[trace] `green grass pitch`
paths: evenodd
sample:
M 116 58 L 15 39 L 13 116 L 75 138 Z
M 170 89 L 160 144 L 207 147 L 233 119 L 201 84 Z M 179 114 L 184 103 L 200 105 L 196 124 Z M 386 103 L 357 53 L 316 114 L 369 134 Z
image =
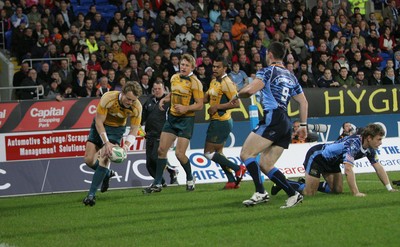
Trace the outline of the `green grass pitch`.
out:
M 254 191 L 253 182 L 243 182 L 241 188 L 236 190 L 221 190 L 224 184 L 198 184 L 195 192 L 185 192 L 185 186 L 169 187 L 158 193 L 144 196 L 140 189 L 112 190 L 103 194 L 99 192 L 97 196 L 97 203 L 94 207 L 84 206 L 81 202 L 87 192 L 7 198 L 0 198 L 0 247 L 25 246 L 151 246 L 293 246 L 398 246 L 400 242 L 398 231 L 400 220 L 400 192 L 388 193 L 375 174 L 361 174 L 356 177 L 361 192 L 368 193 L 366 198 L 357 198 L 350 195 L 346 184 L 345 193 L 340 195 L 329 195 L 321 193 L 314 197 L 306 197 L 303 203 L 291 209 L 279 209 L 285 202 L 286 196 L 282 191 L 276 196 L 272 196 L 268 203 L 247 208 L 240 203 L 244 200 L 250 198 Z M 400 180 L 400 172 L 391 172 L 388 176 L 393 180 Z M 269 191 L 273 183 L 268 181 L 264 183 Z

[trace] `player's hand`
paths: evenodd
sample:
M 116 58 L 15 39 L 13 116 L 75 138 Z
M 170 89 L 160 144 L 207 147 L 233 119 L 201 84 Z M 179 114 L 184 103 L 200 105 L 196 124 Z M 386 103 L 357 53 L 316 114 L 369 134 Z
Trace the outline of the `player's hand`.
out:
M 211 116 L 215 114 L 218 110 L 216 106 L 211 106 L 208 110 L 208 114 Z
M 164 101 L 162 98 L 159 103 L 159 108 L 161 111 L 165 111 L 164 106 Z
M 307 127 L 305 126 L 300 126 L 297 130 L 295 134 L 296 135 L 297 135 L 299 140 L 301 141 L 305 141 L 307 137 L 308 133 L 307 131 Z
M 367 195 L 364 193 L 359 192 L 357 193 L 353 196 L 360 197 L 364 197 Z
M 177 112 L 181 114 L 185 114 L 188 110 L 189 106 L 185 106 L 180 104 L 176 104 L 175 106 L 174 104 L 174 108 Z
M 103 147 L 103 151 L 101 155 L 103 157 L 107 157 L 111 156 L 112 152 L 112 149 L 114 146 L 115 145 L 110 142 L 106 142 Z

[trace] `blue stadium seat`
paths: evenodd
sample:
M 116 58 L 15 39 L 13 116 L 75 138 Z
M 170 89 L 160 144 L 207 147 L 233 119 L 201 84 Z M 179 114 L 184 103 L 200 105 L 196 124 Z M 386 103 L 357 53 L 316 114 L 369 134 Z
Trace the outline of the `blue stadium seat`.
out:
M 114 14 L 114 12 L 118 10 L 118 7 L 117 6 L 108 4 L 109 5 L 96 5 L 96 9 L 97 11 L 103 13 L 101 14 L 106 13 L 110 13 Z
M 94 0 L 96 4 L 96 8 L 97 7 L 100 5 L 110 5 L 109 0 Z
M 76 15 L 81 12 L 85 15 L 87 14 L 89 10 L 89 6 L 80 5 L 82 6 L 76 5 L 78 6 L 74 6 L 74 14 Z
M 84 5 L 85 6 L 89 6 L 94 4 L 94 1 L 92 0 L 80 0 L 80 5 L 83 6 Z

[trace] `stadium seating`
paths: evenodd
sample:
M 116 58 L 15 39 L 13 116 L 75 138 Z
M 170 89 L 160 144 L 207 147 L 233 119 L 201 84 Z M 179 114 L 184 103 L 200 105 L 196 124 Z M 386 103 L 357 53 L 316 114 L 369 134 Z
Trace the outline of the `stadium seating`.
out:
M 5 37 L 6 49 L 9 51 L 11 51 L 11 47 L 12 35 L 12 30 L 8 30 L 10 31 L 5 32 Z

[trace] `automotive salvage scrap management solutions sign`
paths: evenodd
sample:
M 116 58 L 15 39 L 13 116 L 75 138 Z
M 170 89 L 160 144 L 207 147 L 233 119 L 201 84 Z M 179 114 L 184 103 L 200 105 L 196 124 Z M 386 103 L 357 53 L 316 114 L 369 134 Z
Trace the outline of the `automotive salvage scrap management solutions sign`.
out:
M 7 161 L 18 160 L 52 158 L 83 156 L 85 151 L 85 147 L 88 136 L 88 130 L 74 130 L 76 131 L 60 132 L 45 132 L 26 135 L 5 135 L 6 159 Z

